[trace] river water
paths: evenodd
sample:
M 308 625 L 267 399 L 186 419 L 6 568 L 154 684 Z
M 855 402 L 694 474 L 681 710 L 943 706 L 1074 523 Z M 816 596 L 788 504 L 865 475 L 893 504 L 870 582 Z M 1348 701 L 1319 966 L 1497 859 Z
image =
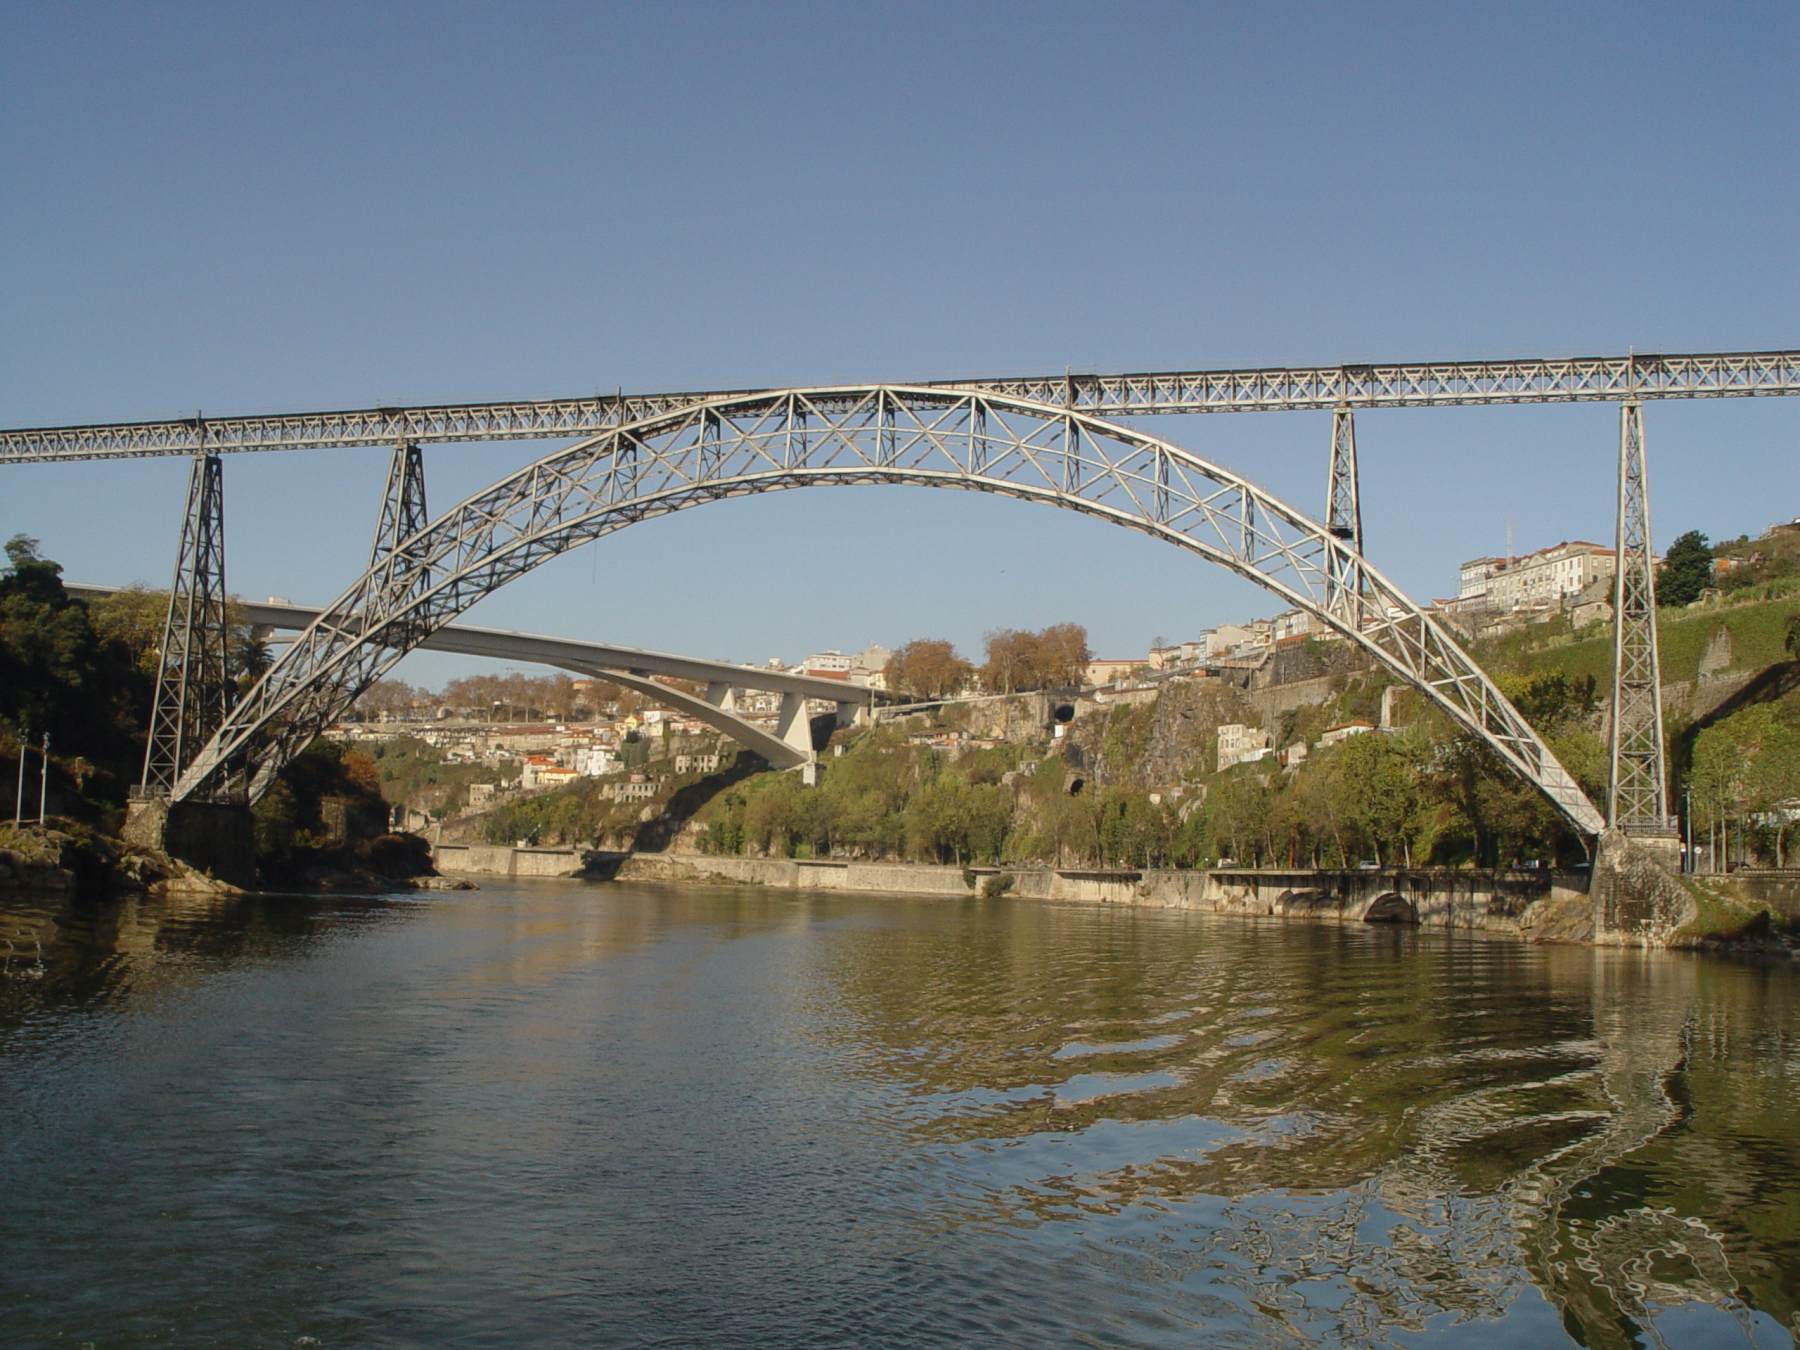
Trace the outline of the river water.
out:
M 545 882 L 422 897 L 0 904 L 0 1343 L 436 1345 L 715 1343 L 1785 1345 L 1800 1322 L 1800 979 L 1791 969 L 1122 908 Z

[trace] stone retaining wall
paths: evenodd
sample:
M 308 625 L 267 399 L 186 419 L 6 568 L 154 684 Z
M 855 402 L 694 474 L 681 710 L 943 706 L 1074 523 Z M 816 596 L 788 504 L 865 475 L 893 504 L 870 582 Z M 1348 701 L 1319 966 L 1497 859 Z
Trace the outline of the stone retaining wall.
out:
M 1591 907 L 1584 877 L 1543 872 L 1494 873 L 1452 869 L 1385 869 L 1351 872 L 1330 872 L 1233 869 L 1225 871 L 976 868 L 974 889 L 957 867 L 886 863 L 824 862 L 667 853 L 634 855 L 623 862 L 617 874 L 623 880 L 756 884 L 796 890 L 883 892 L 962 898 L 976 896 L 984 879 L 1001 872 L 1012 878 L 1008 898 L 1122 904 L 1340 923 L 1388 920 L 1434 928 L 1498 933 L 1541 940 L 1583 941 L 1592 937 Z
M 578 849 L 522 848 L 506 846 L 440 843 L 433 847 L 433 865 L 442 873 L 484 876 L 540 877 L 566 877 L 578 875 L 586 868 L 587 854 Z

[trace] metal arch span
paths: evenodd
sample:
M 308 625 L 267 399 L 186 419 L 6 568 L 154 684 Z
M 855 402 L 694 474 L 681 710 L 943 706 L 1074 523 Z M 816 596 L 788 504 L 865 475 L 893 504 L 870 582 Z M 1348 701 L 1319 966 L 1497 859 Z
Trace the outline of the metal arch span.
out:
M 195 796 L 240 765 L 251 772 L 253 794 L 404 653 L 479 599 L 561 553 L 633 523 L 713 500 L 801 486 L 891 483 L 987 491 L 1075 510 L 1164 539 L 1229 568 L 1338 630 L 1480 737 L 1584 834 L 1599 834 L 1603 818 L 1537 735 L 1446 631 L 1331 531 L 1246 481 L 1164 441 L 1077 411 L 995 394 L 912 386 L 873 385 L 775 391 L 712 401 L 615 429 L 544 457 L 505 477 L 443 514 L 404 543 L 402 561 L 367 571 L 307 628 L 246 696 L 174 787 L 177 800 Z

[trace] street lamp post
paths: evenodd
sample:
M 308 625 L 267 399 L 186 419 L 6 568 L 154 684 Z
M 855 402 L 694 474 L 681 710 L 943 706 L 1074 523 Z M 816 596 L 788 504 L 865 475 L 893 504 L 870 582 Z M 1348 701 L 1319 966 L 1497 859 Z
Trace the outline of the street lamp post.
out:
M 1693 851 L 1693 841 L 1691 811 L 1691 788 L 1684 786 L 1684 807 L 1683 811 L 1685 836 L 1684 860 L 1686 864 L 1685 871 L 1689 874 L 1697 873 Z
M 18 740 L 18 773 L 15 803 L 15 827 L 22 826 L 23 788 L 25 777 L 25 764 L 28 747 L 28 729 L 21 727 Z
M 42 742 L 40 782 L 40 808 L 38 822 L 41 828 L 46 822 L 47 796 L 47 779 L 50 743 L 50 734 L 45 731 Z

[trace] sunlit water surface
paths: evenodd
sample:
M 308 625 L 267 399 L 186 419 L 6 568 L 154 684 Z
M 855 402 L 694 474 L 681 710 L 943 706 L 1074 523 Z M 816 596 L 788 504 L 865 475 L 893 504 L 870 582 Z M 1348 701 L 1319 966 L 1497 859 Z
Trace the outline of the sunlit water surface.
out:
M 1100 907 L 550 883 L 425 898 L 0 905 L 0 1342 L 129 1344 L 918 1343 L 1787 1345 L 1800 1293 L 1800 1003 L 1791 969 Z

